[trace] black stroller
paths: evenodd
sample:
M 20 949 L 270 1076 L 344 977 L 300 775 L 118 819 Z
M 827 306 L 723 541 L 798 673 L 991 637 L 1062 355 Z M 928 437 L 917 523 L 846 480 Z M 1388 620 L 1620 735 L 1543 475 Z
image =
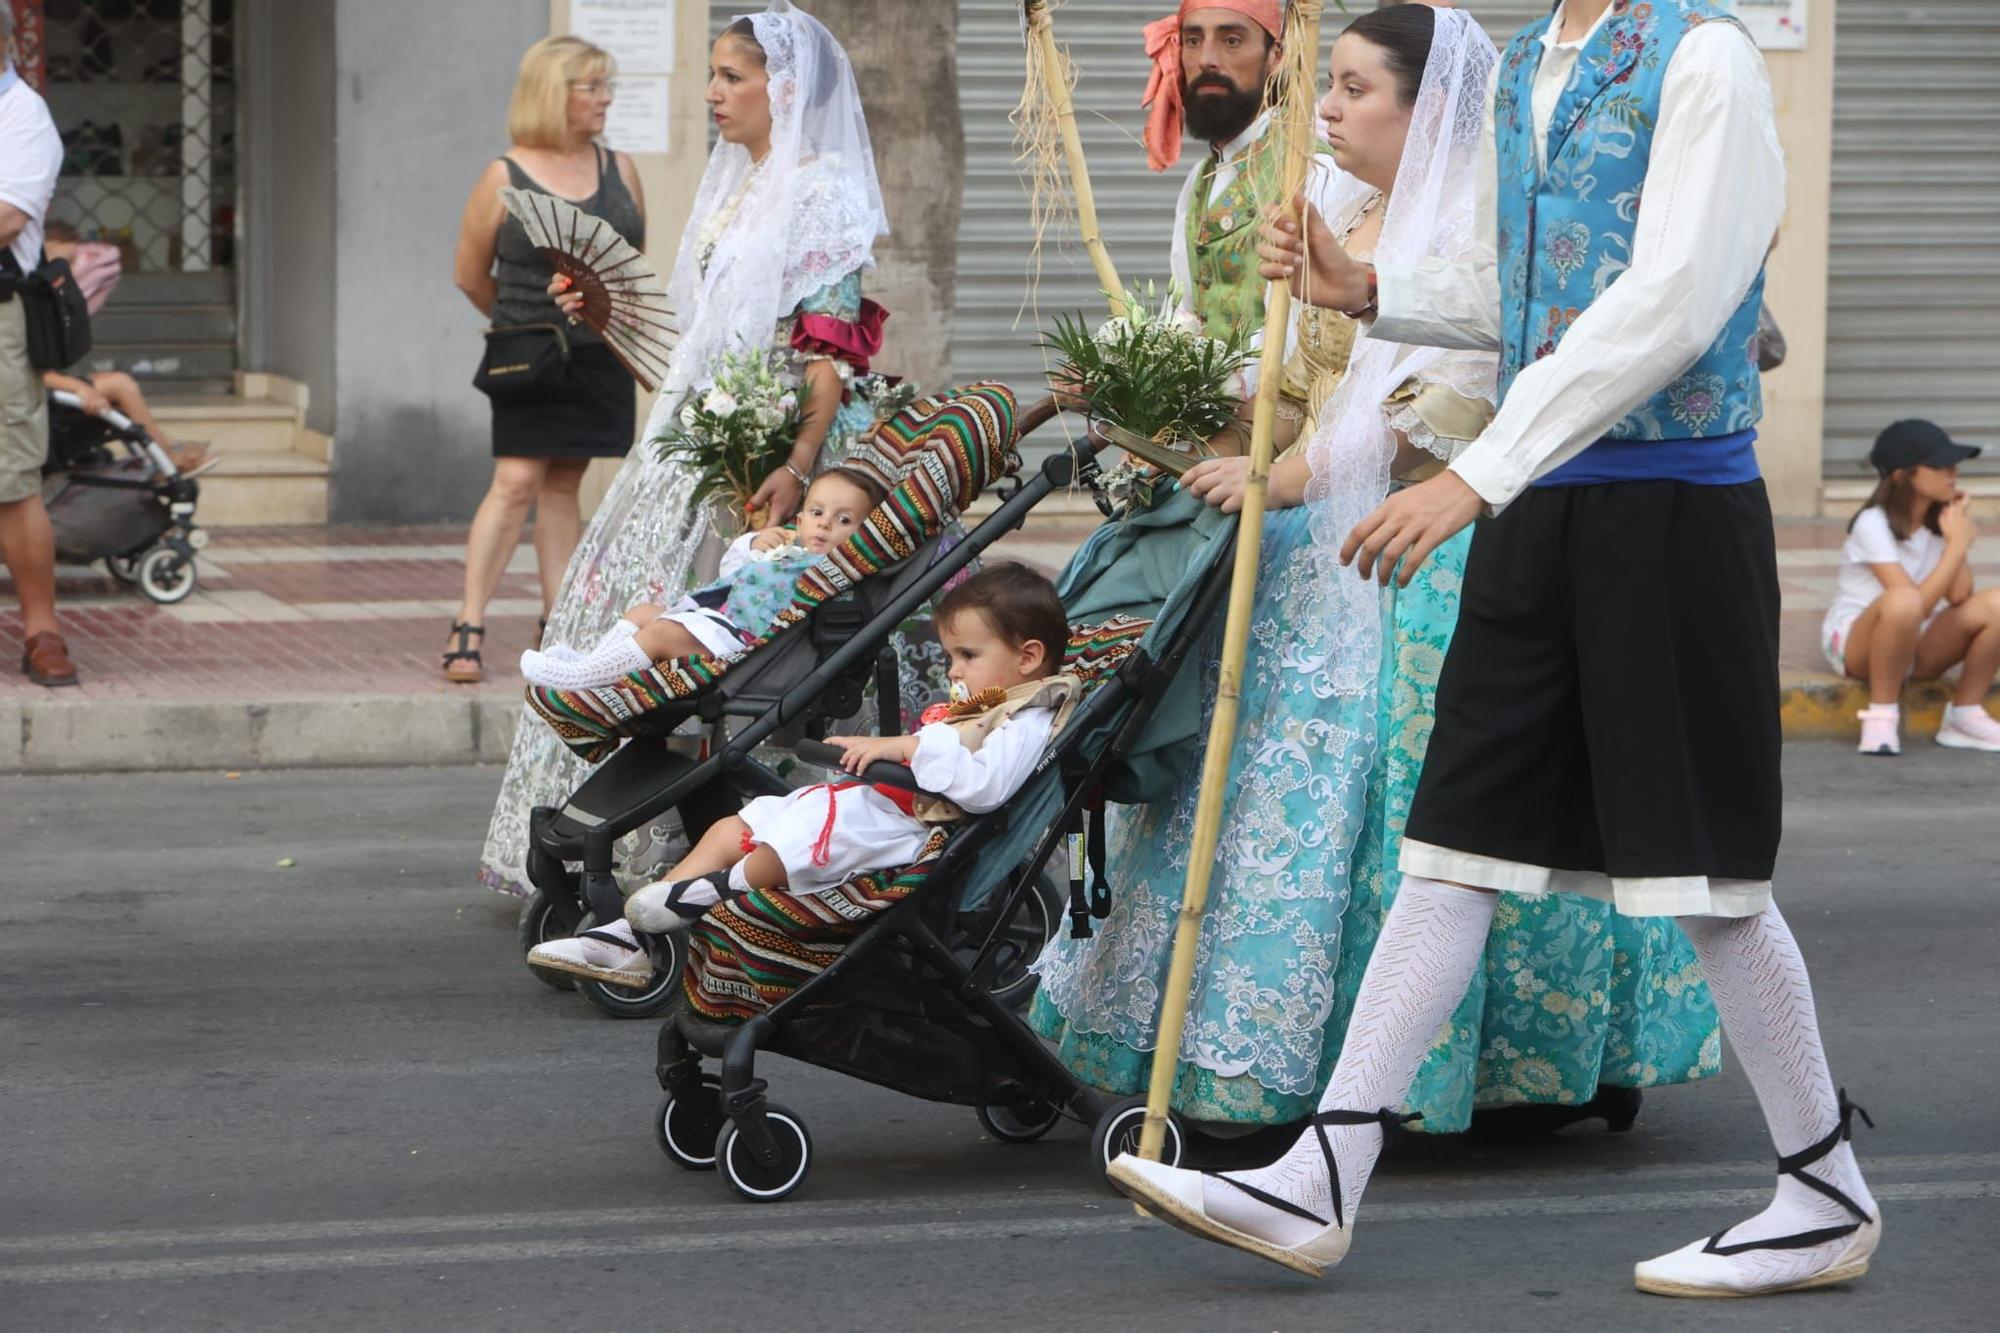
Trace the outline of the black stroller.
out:
M 739 1003 L 745 977 L 769 977 L 786 961 L 783 943 L 758 932 L 762 915 L 712 913 L 689 932 L 692 955 L 684 980 L 688 1005 L 660 1031 L 656 1074 L 666 1094 L 653 1122 L 656 1141 L 668 1158 L 691 1170 L 720 1169 L 738 1194 L 755 1201 L 775 1201 L 796 1189 L 810 1169 L 813 1144 L 800 1115 L 769 1100 L 755 1064 L 760 1053 L 780 1054 L 928 1100 L 971 1106 L 988 1135 L 1007 1143 L 1030 1143 L 1068 1117 L 1093 1124 L 1092 1157 L 1101 1166 L 1132 1145 L 1143 1118 L 1143 1098 L 1114 1099 L 1086 1085 L 1056 1059 L 994 985 L 1011 957 L 1008 926 L 1040 891 L 1034 872 L 1088 826 L 1086 865 L 1072 865 L 1067 915 L 1078 934 L 1111 908 L 1102 862 L 1102 795 L 1124 759 L 1142 744 L 1156 707 L 1226 602 L 1234 527 L 1188 570 L 1151 621 L 1123 619 L 1073 630 L 1069 667 L 1090 682 L 1086 698 L 1046 752 L 1035 775 L 1005 808 L 939 831 L 917 865 L 881 875 L 869 889 L 889 906 L 815 960 L 810 929 L 792 956 L 811 959 L 801 974 L 764 984 L 754 1002 Z M 1097 445 L 1086 440 L 1060 453 L 976 534 L 975 541 L 1045 494 L 1095 479 Z M 1230 1155 L 1225 1145 L 1190 1143 L 1191 1131 L 1171 1119 L 1165 1159 L 1176 1163 L 1191 1146 L 1215 1161 Z M 903 766 L 876 764 L 861 779 L 915 790 L 915 777 Z M 803 760 L 824 764 L 835 758 L 829 747 L 801 739 L 794 748 Z M 828 682 L 816 673 L 785 701 L 801 705 Z M 846 665 L 836 652 L 822 668 L 828 678 Z M 1258 1134 L 1241 1145 L 1252 1156 L 1267 1149 Z M 909 589 L 910 599 L 928 595 L 928 578 Z M 703 1059 L 720 1060 L 720 1075 L 704 1072 Z M 749 921 L 750 930 L 732 929 L 725 915 Z
M 100 561 L 119 582 L 137 585 L 154 603 L 179 603 L 193 592 L 198 578 L 195 553 L 207 545 L 208 535 L 194 521 L 200 483 L 177 469 L 168 453 L 142 429 L 116 410 L 89 414 L 75 395 L 59 391 L 51 394 L 49 455 L 43 469 L 43 498 L 54 530 L 57 560 L 83 565 Z
M 756 795 L 784 793 L 794 785 L 752 753 L 760 746 L 823 737 L 831 724 L 858 715 L 871 680 L 876 688 L 882 735 L 901 730 L 899 666 L 889 645 L 896 628 L 1050 492 L 1045 478 L 1030 482 L 956 546 L 944 551 L 944 526 L 990 483 L 1007 482 L 1018 467 L 1015 440 L 1055 412 L 1048 403 L 1017 418 L 1012 394 L 998 385 L 976 385 L 911 403 L 846 458 L 846 466 L 872 467 L 891 494 L 847 545 L 800 582 L 805 590 L 757 646 L 722 670 L 703 657 L 663 665 L 606 689 L 583 691 L 529 690 L 529 707 L 586 759 L 608 759 L 561 805 L 532 811 L 526 869 L 537 890 L 520 915 L 520 943 L 525 950 L 621 915 L 624 901 L 614 874 L 616 841 L 673 810 L 691 840 Z M 535 974 L 559 989 L 573 988 L 610 1017 L 655 1016 L 679 999 L 680 937 L 663 940 L 652 984 L 641 990 L 539 970 Z M 1054 930 L 1059 907 L 1054 885 L 1040 880 L 1041 893 L 1023 903 L 1008 926 L 1015 966 L 1000 988 L 1026 986 L 1025 965 Z

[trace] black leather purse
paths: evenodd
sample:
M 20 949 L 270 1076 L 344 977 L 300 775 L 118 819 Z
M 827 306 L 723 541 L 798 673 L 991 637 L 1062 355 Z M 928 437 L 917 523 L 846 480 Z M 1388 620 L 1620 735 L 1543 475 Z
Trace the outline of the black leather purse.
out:
M 569 385 L 570 346 L 562 327 L 553 323 L 504 326 L 487 330 L 485 350 L 472 384 L 496 403 L 508 404 L 549 398 L 563 392 Z
M 32 272 L 24 274 L 10 252 L 0 252 L 0 293 L 11 293 L 23 306 L 28 358 L 33 368 L 46 371 L 65 371 L 88 354 L 93 347 L 87 301 L 66 260 L 46 260 Z

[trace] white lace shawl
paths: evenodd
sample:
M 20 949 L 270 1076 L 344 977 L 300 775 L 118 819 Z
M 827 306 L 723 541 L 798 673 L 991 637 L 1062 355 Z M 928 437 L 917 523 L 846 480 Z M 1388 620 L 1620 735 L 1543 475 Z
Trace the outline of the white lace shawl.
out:
M 1340 568 L 1330 557 L 1347 535 L 1387 494 L 1396 443 L 1382 404 L 1407 379 L 1451 374 L 1452 386 L 1469 397 L 1491 397 L 1494 359 L 1454 357 L 1446 364 L 1444 350 L 1379 341 L 1364 335 L 1356 339 L 1344 377 L 1323 411 L 1306 451 L 1311 474 L 1306 493 L 1315 545 L 1323 553 L 1330 586 L 1326 604 L 1332 638 L 1328 683 L 1336 694 L 1360 696 L 1377 690 L 1383 638 L 1383 602 L 1379 585 Z M 1497 53 L 1481 27 L 1462 11 L 1438 8 L 1432 46 L 1374 256 L 1380 266 L 1411 267 L 1431 258 L 1455 259 L 1471 252 L 1475 238 L 1476 170 L 1488 81 Z M 1324 178 L 1315 206 L 1330 221 L 1351 209 L 1372 187 L 1343 172 Z
M 784 0 L 775 0 L 765 12 L 750 17 L 766 59 L 772 127 L 770 152 L 756 163 L 743 146 L 720 141 L 710 154 L 667 289 L 684 328 L 643 438 L 658 436 L 688 390 L 705 385 L 719 356 L 768 348 L 775 326 L 810 295 L 871 264 L 873 241 L 888 228 L 858 88 L 845 52 L 822 24 Z M 734 213 L 719 230 L 710 225 L 724 209 Z

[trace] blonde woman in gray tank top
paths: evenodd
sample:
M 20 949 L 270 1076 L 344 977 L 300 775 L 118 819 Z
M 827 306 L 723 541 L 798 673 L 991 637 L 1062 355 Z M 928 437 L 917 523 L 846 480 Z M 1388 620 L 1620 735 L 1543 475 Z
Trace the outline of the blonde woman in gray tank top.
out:
M 614 93 L 612 60 L 601 48 L 566 34 L 537 41 L 522 59 L 508 114 L 510 151 L 488 164 L 468 199 L 453 263 L 456 284 L 494 327 L 562 321 L 546 290 L 553 272 L 498 200 L 503 186 L 555 195 L 608 222 L 634 246 L 644 246 L 644 199 L 630 158 L 598 143 Z M 582 530 L 577 492 L 591 458 L 624 456 L 634 439 L 635 390 L 629 377 L 588 327 L 564 325 L 572 354 L 567 385 L 533 402 L 493 404 L 494 477 L 469 529 L 463 601 L 451 628 L 441 666 L 449 680 L 469 683 L 481 679 L 485 612 L 532 508 L 533 538 L 545 617 Z

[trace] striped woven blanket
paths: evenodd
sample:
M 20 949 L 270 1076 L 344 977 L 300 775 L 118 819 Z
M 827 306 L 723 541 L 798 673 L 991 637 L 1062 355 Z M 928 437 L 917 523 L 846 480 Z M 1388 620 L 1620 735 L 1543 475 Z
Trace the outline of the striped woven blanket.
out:
M 526 693 L 528 707 L 554 729 L 568 747 L 593 764 L 609 756 L 644 716 L 673 700 L 688 698 L 709 688 L 744 657 L 804 621 L 821 605 L 905 560 L 940 533 L 990 483 L 1018 468 L 1014 431 L 1015 399 L 1006 386 L 983 382 L 916 400 L 879 424 L 852 447 L 841 464 L 872 475 L 890 493 L 854 533 L 799 575 L 790 601 L 756 639 L 737 654 L 721 658 L 702 655 L 666 661 L 601 688 L 572 691 L 530 686 Z

